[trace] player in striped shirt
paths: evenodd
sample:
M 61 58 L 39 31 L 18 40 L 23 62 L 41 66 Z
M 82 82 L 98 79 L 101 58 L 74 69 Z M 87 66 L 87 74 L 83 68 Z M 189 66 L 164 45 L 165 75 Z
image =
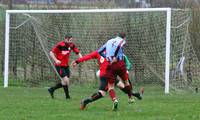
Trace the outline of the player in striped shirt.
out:
M 120 32 L 119 35 L 114 38 L 110 39 L 98 50 L 99 54 L 100 54 L 106 58 L 106 59 L 109 63 L 107 67 L 106 76 L 105 74 L 107 81 L 108 79 L 108 88 L 109 94 L 113 102 L 113 111 L 116 111 L 118 108 L 118 100 L 116 96 L 116 94 L 114 88 L 114 84 L 117 76 L 119 76 L 123 81 L 125 85 L 125 87 L 129 96 L 131 96 L 132 93 L 130 84 L 128 81 L 128 75 L 126 67 L 123 59 L 124 59 L 123 47 L 126 42 L 126 35 L 124 32 Z M 104 56 L 103 53 L 106 49 L 106 53 Z

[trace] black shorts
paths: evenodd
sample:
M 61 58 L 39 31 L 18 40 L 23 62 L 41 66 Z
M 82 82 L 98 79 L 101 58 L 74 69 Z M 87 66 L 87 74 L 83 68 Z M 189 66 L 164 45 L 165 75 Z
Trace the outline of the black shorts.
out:
M 62 78 L 66 76 L 69 78 L 70 76 L 70 71 L 69 66 L 65 67 L 61 66 L 56 66 L 56 69 L 59 74 L 61 77 Z
M 108 90 L 108 82 L 106 78 L 107 77 L 100 77 L 100 83 L 99 90 L 106 91 Z

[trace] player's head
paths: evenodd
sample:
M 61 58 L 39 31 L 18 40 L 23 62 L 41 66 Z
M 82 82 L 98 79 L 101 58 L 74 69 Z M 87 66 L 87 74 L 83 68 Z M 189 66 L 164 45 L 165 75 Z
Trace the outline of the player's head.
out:
M 126 38 L 126 33 L 125 32 L 121 32 L 117 34 L 119 35 L 118 36 L 124 39 Z
M 72 42 L 73 36 L 70 34 L 66 34 L 64 38 L 65 40 L 65 42 L 70 43 Z

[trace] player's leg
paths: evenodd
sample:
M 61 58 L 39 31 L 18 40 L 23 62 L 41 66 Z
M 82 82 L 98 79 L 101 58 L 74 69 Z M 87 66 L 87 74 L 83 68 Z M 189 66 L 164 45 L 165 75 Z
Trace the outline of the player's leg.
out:
M 133 96 L 137 98 L 138 100 L 142 100 L 142 94 L 144 93 L 144 89 L 145 88 L 141 87 L 139 92 L 133 92 L 132 89 L 132 84 L 130 80 L 131 79 L 128 80 L 131 87 L 132 95 Z M 126 87 L 122 88 L 123 89 L 119 88 L 125 93 L 128 94 L 127 91 L 128 93 L 127 87 Z M 118 85 L 121 86 L 123 85 Z M 122 82 L 121 81 L 121 83 L 122 83 Z
M 48 91 L 50 94 L 53 99 L 54 97 L 54 91 L 57 89 L 61 88 L 62 86 L 61 82 L 58 83 L 54 86 L 48 89 Z
M 100 71 L 99 69 L 96 73 L 96 76 L 99 80 L 100 78 Z
M 115 82 L 115 84 L 120 90 L 126 94 L 128 94 L 127 89 L 126 91 L 125 87 L 124 83 L 123 83 L 121 78 L 118 76 L 117 77 L 117 78 Z
M 142 100 L 142 95 L 140 95 L 144 93 L 142 92 L 141 91 L 143 91 L 141 88 L 140 91 L 140 92 L 134 92 L 133 91 L 133 85 L 130 80 L 129 78 L 128 81 L 131 87 L 132 95 L 133 96 L 137 98 L 138 100 Z
M 116 86 L 123 92 L 128 95 L 128 102 L 131 103 L 135 102 L 134 98 L 132 96 L 133 92 L 132 94 L 129 94 L 129 89 L 128 91 L 127 86 L 126 88 L 120 77 L 118 75 L 117 80 Z
M 134 102 L 134 99 L 132 97 L 132 88 L 129 82 L 127 70 L 125 66 L 125 65 L 124 61 L 120 61 L 119 64 L 120 68 L 119 66 L 120 69 L 118 73 L 117 73 L 119 76 L 123 81 L 125 86 L 124 89 L 127 93 L 129 97 L 129 102 Z
M 108 81 L 108 92 L 110 97 L 113 102 L 113 109 L 112 107 L 113 111 L 116 111 L 118 108 L 118 102 L 116 94 L 114 89 L 116 77 L 117 77 L 116 71 L 118 68 L 118 64 L 116 63 L 112 63 L 111 65 L 107 66 L 107 69 L 106 78 Z
M 54 97 L 54 91 L 58 89 L 63 87 L 61 81 L 60 81 L 54 86 L 49 88 L 48 91 L 50 94 L 53 99 Z M 62 71 L 60 66 L 56 66 L 56 69 L 60 76 L 62 75 Z
M 118 88 L 126 94 L 128 94 L 127 86 L 126 88 L 120 77 L 116 78 L 118 79 L 117 82 L 117 84 L 116 84 Z M 138 100 L 142 100 L 142 94 L 144 93 L 144 89 L 145 88 L 141 87 L 139 92 L 133 92 L 131 88 L 132 94 L 132 96 L 136 97 Z M 128 82 L 129 81 L 130 86 L 132 86 L 132 84 L 129 78 Z M 131 101 L 134 102 L 134 99 Z
M 106 93 L 106 91 L 102 91 L 100 89 L 97 93 L 91 94 L 93 95 L 89 97 L 81 100 L 80 106 L 80 110 L 84 110 L 88 104 L 97 100 L 104 97 Z
M 114 89 L 114 85 L 115 87 L 114 83 L 108 83 L 108 91 L 111 98 L 113 102 L 113 105 L 112 110 L 115 111 L 118 109 L 118 102 L 117 97 Z
M 142 94 L 144 93 L 144 89 L 145 88 L 141 87 L 139 92 L 133 92 L 133 85 L 129 77 L 128 76 L 128 81 L 131 87 L 132 95 L 138 99 L 138 100 L 142 100 Z M 129 76 L 129 72 L 127 70 L 127 72 Z
M 144 89 L 140 88 L 140 91 L 138 92 L 132 92 L 132 95 L 138 99 L 138 100 L 142 100 L 142 96 L 144 91 Z
M 69 84 L 69 79 L 66 75 L 62 80 L 62 83 L 61 81 L 63 89 L 66 97 L 66 99 L 70 99 L 69 90 L 69 86 L 68 88 Z
M 93 95 L 89 97 L 84 99 L 81 101 L 80 110 L 84 110 L 86 108 L 87 104 L 88 104 L 97 100 L 105 96 L 107 89 L 107 81 L 105 77 L 101 77 L 100 80 L 100 84 L 99 91 L 93 94 L 91 94 Z
M 69 81 L 70 73 L 69 67 L 62 67 L 62 74 L 61 78 L 62 76 L 62 81 L 61 81 L 63 89 L 65 93 L 66 99 L 70 99 L 69 91 L 69 87 L 70 79 Z

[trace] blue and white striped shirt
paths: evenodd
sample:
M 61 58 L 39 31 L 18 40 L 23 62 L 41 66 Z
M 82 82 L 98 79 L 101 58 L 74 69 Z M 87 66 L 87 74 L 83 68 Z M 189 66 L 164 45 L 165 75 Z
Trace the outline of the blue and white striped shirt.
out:
M 123 60 L 123 48 L 122 50 L 123 45 L 127 42 L 125 40 L 120 37 L 116 37 L 114 38 L 113 38 L 109 40 L 98 50 L 99 54 L 105 57 L 106 57 L 107 61 L 111 61 L 110 62 L 114 59 L 112 58 L 115 57 L 119 60 Z M 105 51 L 106 49 L 106 55 L 103 55 L 103 51 Z

